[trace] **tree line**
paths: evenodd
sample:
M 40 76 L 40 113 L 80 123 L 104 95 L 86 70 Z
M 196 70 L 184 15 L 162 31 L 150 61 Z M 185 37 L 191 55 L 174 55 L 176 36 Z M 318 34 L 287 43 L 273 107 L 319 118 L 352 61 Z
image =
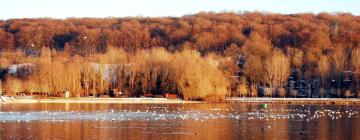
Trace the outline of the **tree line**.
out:
M 307 97 L 360 97 L 360 18 L 349 13 L 292 14 L 288 15 L 254 12 L 232 13 L 215 13 L 209 12 L 179 17 L 166 17 L 158 18 L 138 17 L 116 18 L 70 18 L 62 20 L 45 18 L 39 19 L 11 19 L 4 21 L 0 21 L 0 59 L 2 88 L 10 92 L 34 91 L 53 92 L 68 90 L 72 91 L 73 96 L 86 96 L 90 94 L 103 94 L 109 93 L 108 89 L 117 89 L 126 92 L 131 96 L 139 96 L 145 93 L 161 94 L 168 93 L 176 93 L 187 99 L 202 99 L 213 95 L 221 97 L 230 96 Z M 20 74 L 9 74 L 9 65 L 29 63 L 36 67 L 26 69 Z

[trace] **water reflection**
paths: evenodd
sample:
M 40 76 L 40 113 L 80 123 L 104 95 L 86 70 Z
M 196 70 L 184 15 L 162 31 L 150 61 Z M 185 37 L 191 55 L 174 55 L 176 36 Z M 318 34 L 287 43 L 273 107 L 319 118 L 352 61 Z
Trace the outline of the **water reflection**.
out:
M 301 105 L 270 104 L 265 106 L 262 104 L 252 104 L 235 103 L 231 104 L 170 104 L 166 105 L 160 104 L 55 104 L 0 104 L 0 139 L 360 139 L 360 135 L 357 131 L 360 125 L 359 118 L 359 106 Z

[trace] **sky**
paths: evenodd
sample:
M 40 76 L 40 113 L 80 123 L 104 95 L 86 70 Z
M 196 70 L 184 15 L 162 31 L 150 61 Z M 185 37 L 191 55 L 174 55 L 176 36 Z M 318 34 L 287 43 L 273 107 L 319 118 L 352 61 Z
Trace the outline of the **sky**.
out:
M 231 11 L 235 12 L 242 11 L 254 11 L 289 14 L 296 13 L 342 12 L 349 12 L 355 15 L 360 15 L 360 0 L 175 0 L 105 0 L 2 0 L 0 4 L 0 19 L 19 18 L 36 18 L 47 17 L 56 18 L 79 17 L 116 17 L 139 16 L 153 17 L 172 16 L 179 16 L 203 12 L 213 11 L 214 12 Z

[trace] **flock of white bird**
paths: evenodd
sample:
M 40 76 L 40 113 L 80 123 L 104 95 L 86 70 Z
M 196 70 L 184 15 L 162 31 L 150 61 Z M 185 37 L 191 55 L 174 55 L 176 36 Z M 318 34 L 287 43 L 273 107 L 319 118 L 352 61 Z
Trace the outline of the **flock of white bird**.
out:
M 129 121 L 133 120 L 146 121 L 161 121 L 182 120 L 203 121 L 221 119 L 226 119 L 242 121 L 246 120 L 250 121 L 255 120 L 273 121 L 281 119 L 308 121 L 324 118 L 332 120 L 345 119 L 350 118 L 359 117 L 358 109 L 348 109 L 344 108 L 340 109 L 300 109 L 302 108 L 291 109 L 240 109 L 236 107 L 222 108 L 197 109 L 191 108 L 186 108 L 182 106 L 167 107 L 159 106 L 149 106 L 140 108 L 117 109 L 112 109 L 101 111 L 102 110 L 92 111 L 55 111 L 23 112 L 22 111 L 16 112 L 9 111 L 5 112 L 0 112 L 0 123 L 13 122 L 48 121 L 101 121 Z

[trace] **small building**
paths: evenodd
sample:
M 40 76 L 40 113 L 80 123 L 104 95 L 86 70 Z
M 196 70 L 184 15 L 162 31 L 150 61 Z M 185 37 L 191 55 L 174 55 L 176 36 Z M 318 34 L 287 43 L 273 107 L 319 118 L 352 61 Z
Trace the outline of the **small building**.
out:
M 110 89 L 110 96 L 113 97 L 123 97 L 126 95 L 120 90 L 116 89 L 112 89 L 111 91 Z
M 170 99 L 177 99 L 179 97 L 175 94 L 166 93 L 165 96 L 165 98 Z
M 64 93 L 64 97 L 67 98 L 71 97 L 70 96 L 70 91 L 65 91 Z

